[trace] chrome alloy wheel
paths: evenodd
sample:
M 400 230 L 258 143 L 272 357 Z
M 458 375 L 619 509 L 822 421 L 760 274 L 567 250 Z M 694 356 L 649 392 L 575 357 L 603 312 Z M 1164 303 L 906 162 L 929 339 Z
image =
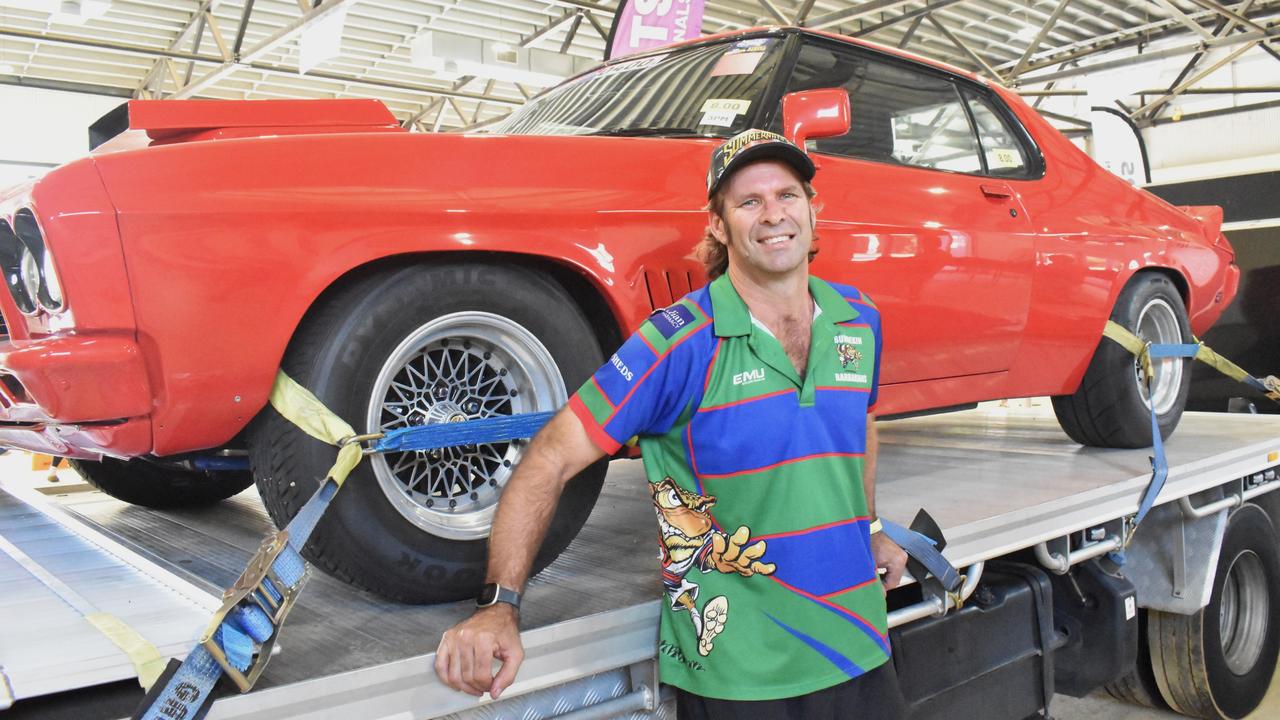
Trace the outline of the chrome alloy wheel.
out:
M 1148 395 L 1146 373 L 1135 357 L 1135 377 L 1140 393 L 1148 407 L 1154 405 L 1157 414 L 1162 415 L 1172 409 L 1177 401 L 1182 382 L 1185 363 L 1182 358 L 1167 358 L 1153 361 L 1154 381 Z M 1177 313 L 1165 298 L 1155 297 L 1146 303 L 1139 314 L 1134 333 L 1145 341 L 1157 344 L 1178 344 L 1183 342 L 1182 335 Z
M 1262 653 L 1271 611 L 1264 566 L 1258 555 L 1251 551 L 1244 551 L 1235 557 L 1227 571 L 1220 604 L 1219 630 L 1223 655 L 1230 670 L 1237 675 L 1244 675 L 1255 667 Z
M 528 330 L 508 318 L 485 312 L 460 312 L 439 317 L 418 328 L 402 341 L 383 365 L 375 381 L 366 418 L 367 427 L 375 431 L 557 409 L 566 402 L 567 393 L 557 365 L 546 347 Z M 487 537 L 500 493 L 522 453 L 526 440 L 370 456 L 371 464 L 380 487 L 393 506 L 411 523 L 432 535 L 457 540 L 472 540 Z

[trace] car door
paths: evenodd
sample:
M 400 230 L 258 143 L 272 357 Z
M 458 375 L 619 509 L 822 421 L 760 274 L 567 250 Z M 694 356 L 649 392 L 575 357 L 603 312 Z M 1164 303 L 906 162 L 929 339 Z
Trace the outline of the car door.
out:
M 886 348 L 881 380 L 885 384 L 1003 372 L 1008 368 L 1026 323 L 1035 256 L 1031 226 L 1019 197 L 1018 185 L 1033 172 L 1031 151 L 1002 125 L 1000 110 L 979 87 L 936 70 L 859 48 L 809 37 L 800 49 L 786 91 L 831 87 L 846 87 L 851 99 L 852 127 L 848 135 L 811 141 L 810 148 L 821 168 L 814 182 L 819 206 L 817 274 L 856 285 L 874 299 L 882 311 Z M 983 133 L 979 118 L 994 122 Z

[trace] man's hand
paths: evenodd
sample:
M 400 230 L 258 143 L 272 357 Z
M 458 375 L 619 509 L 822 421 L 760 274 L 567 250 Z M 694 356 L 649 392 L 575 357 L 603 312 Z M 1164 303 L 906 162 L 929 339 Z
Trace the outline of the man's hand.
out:
M 445 633 L 437 649 L 435 671 L 443 682 L 453 688 L 478 697 L 487 692 L 495 699 L 513 682 L 524 657 L 524 653 L 518 630 L 517 610 L 509 604 L 498 603 L 490 607 L 480 609 L 468 619 L 456 625 Z M 496 677 L 493 672 L 493 662 L 496 658 L 502 663 Z
M 900 582 L 904 573 L 908 557 L 906 552 L 883 532 L 871 534 L 871 549 L 877 568 L 885 568 L 886 572 L 881 580 L 887 590 L 895 588 Z
M 727 537 L 718 532 L 714 532 L 712 538 L 712 549 L 707 558 L 714 568 L 725 574 L 735 573 L 747 578 L 757 573 L 764 575 L 772 574 L 777 567 L 773 564 L 757 561 L 765 553 L 766 545 L 764 541 L 759 541 L 747 547 L 743 547 L 750 538 L 750 531 L 746 526 L 742 526 L 732 536 Z

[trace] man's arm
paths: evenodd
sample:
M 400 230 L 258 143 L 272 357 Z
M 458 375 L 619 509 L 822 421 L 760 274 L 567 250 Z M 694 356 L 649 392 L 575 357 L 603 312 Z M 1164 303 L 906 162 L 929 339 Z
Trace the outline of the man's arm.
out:
M 590 439 L 578 418 L 567 407 L 558 412 L 531 442 L 504 489 L 497 511 L 489 543 L 489 555 L 486 581 L 519 590 L 525 585 L 536 553 L 546 533 L 562 490 L 569 479 L 605 454 Z M 441 680 L 454 688 L 479 697 L 488 691 L 495 700 L 513 681 L 523 658 L 523 650 L 519 635 L 517 610 L 509 604 L 498 603 L 481 609 L 446 632 L 437 649 L 435 669 Z M 495 658 L 502 663 L 496 676 L 492 673 Z
M 871 536 L 871 548 L 877 567 L 887 569 L 882 581 L 885 587 L 890 590 L 898 585 L 905 570 L 907 554 L 882 531 Z M 864 474 L 863 481 L 869 515 L 873 520 L 878 518 L 875 501 L 875 485 L 878 451 L 878 437 L 874 413 L 868 413 L 867 418 L 867 429 L 866 450 L 864 456 Z

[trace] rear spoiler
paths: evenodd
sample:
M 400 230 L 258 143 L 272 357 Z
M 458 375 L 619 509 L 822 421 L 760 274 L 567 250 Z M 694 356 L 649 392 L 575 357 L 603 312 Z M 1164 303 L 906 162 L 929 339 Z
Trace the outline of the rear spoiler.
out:
M 238 129 L 233 135 L 241 137 L 257 134 L 281 134 L 281 130 L 293 134 L 309 132 L 322 133 L 394 130 L 399 128 L 396 118 L 380 101 L 361 99 L 337 100 L 131 100 L 110 111 L 89 127 L 89 150 L 94 150 L 127 131 L 143 131 L 153 141 L 178 142 L 219 130 Z
M 1177 206 L 1178 209 L 1200 223 L 1203 227 L 1206 240 L 1234 255 L 1234 250 L 1221 231 L 1224 219 L 1223 207 L 1214 205 L 1204 206 L 1188 206 Z

